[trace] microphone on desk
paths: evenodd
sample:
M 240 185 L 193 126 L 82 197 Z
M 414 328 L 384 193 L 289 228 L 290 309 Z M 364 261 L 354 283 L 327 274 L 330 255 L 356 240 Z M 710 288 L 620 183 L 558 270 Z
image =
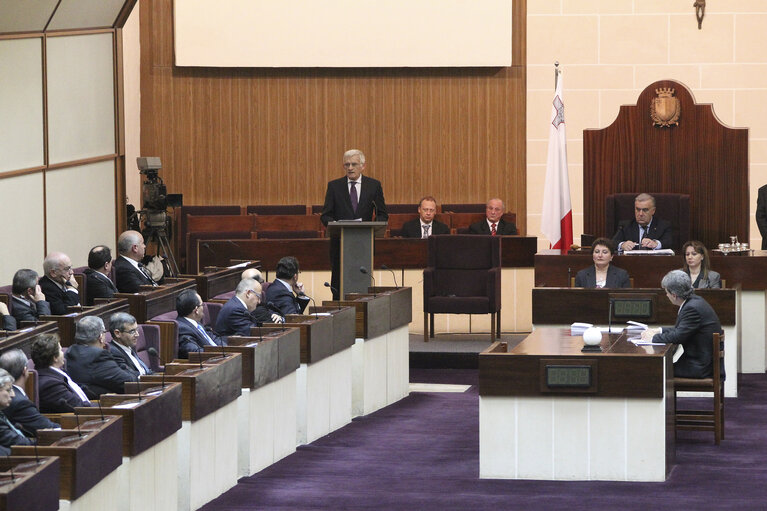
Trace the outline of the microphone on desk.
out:
M 375 286 L 375 280 L 371 272 L 368 271 L 364 266 L 360 266 L 359 270 L 361 273 L 369 276 L 373 284 L 373 296 L 376 297 Z
M 567 271 L 567 283 L 566 287 L 572 287 L 571 283 L 572 281 L 572 277 L 571 275 L 572 271 L 571 267 L 568 266 Z
M 151 347 L 148 347 L 146 351 L 150 356 L 154 357 L 159 360 L 159 356 L 158 352 L 155 348 L 150 346 Z M 151 371 L 151 366 L 150 369 Z
M 73 411 L 76 418 L 76 423 L 78 434 L 78 435 L 81 439 L 83 435 L 82 434 L 80 428 L 79 413 L 77 409 L 73 407 Z
M 326 282 L 328 281 L 324 282 L 324 286 L 330 288 L 333 293 L 339 296 L 339 300 L 341 298 L 340 296 L 340 292 L 328 282 Z M 338 311 L 341 307 L 340 304 L 337 304 Z
M 314 311 L 315 320 L 317 318 L 316 303 L 314 299 L 310 296 L 302 292 L 302 293 L 299 294 L 299 296 L 303 296 L 309 298 L 309 299 L 312 303 L 315 310 Z
M 211 252 L 211 254 L 216 255 L 216 252 L 210 247 L 209 243 L 205 242 L 206 243 L 201 243 L 200 247 L 201 246 Z
M 36 462 L 37 465 L 41 464 L 38 452 L 38 438 L 36 432 L 26 427 L 20 423 L 16 423 L 13 425 L 25 434 L 23 435 L 30 437 L 34 439 L 34 443 L 33 443 Z
M 609 299 L 609 303 L 608 322 L 608 336 L 611 332 L 611 324 L 613 309 L 614 301 L 613 299 Z
M 381 269 L 390 271 L 392 273 L 396 289 L 399 289 L 399 287 L 397 283 L 396 276 L 395 272 L 386 265 L 385 264 L 381 264 Z

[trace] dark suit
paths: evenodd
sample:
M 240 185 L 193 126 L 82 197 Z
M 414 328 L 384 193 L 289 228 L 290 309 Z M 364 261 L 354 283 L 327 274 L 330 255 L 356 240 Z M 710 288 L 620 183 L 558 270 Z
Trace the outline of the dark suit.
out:
M 311 300 L 307 296 L 298 297 L 281 282 L 276 280 L 271 283 L 267 289 L 265 298 L 267 303 L 272 303 L 272 305 L 279 309 L 281 314 L 284 316 L 288 314 L 302 314 L 305 310 Z
M 654 240 L 658 240 L 661 244 L 661 248 L 666 249 L 672 248 L 673 240 L 673 236 L 671 224 L 667 221 L 653 217 L 645 236 Z M 618 231 L 612 239 L 617 245 L 624 241 L 632 241 L 636 243 L 640 243 L 639 226 L 635 220 L 628 222 L 621 222 Z
M 251 327 L 260 325 L 255 317 L 247 309 L 240 299 L 235 296 L 230 299 L 222 308 L 218 315 L 214 331 L 221 336 L 228 336 L 232 335 L 249 336 Z
M 500 219 L 496 228 L 497 235 L 517 235 L 518 232 L 514 223 L 505 221 L 504 219 Z M 491 233 L 490 227 L 487 222 L 487 218 L 470 225 L 469 230 L 469 234 L 479 234 L 490 235 Z
M 92 406 L 89 401 L 82 401 L 69 385 L 66 378 L 55 370 L 51 368 L 43 368 L 41 369 L 36 369 L 38 374 L 38 396 L 41 411 L 45 413 L 64 413 L 71 412 L 73 407 L 85 407 Z
M 358 205 L 356 213 L 352 207 L 350 198 L 348 180 L 347 176 L 328 182 L 321 218 L 322 223 L 326 226 L 330 221 L 347 220 L 352 220 L 360 218 L 364 221 L 372 221 L 374 212 L 377 221 L 388 221 L 388 217 L 381 182 L 363 175 L 359 192 Z M 336 289 L 340 289 L 340 238 L 331 238 L 330 243 L 331 279 L 331 286 Z M 341 298 L 333 292 L 333 299 Z
M 610 264 L 608 267 L 605 288 L 631 288 L 629 275 L 627 271 Z M 592 288 L 596 288 L 596 269 L 593 265 L 578 272 L 575 278 L 575 287 Z
M 767 250 L 767 184 L 758 189 L 758 196 L 756 214 L 756 220 L 762 239 L 761 250 Z
M 204 346 L 210 345 L 208 341 L 204 337 L 186 318 L 178 318 L 176 321 L 178 328 L 178 345 L 179 358 L 189 358 L 189 353 L 194 352 L 203 351 Z M 222 338 L 207 329 L 205 329 L 209 337 L 219 346 L 224 344 Z
M 134 374 L 121 368 L 117 361 L 107 350 L 94 346 L 79 344 L 74 344 L 68 348 L 65 356 L 66 360 L 67 372 L 73 380 L 79 384 L 90 399 L 97 399 L 102 393 L 124 393 L 124 382 L 129 381 L 136 381 Z
M 33 445 L 34 442 L 25 436 L 14 431 L 11 427 L 10 421 L 3 412 L 0 412 L 0 447 L 5 449 L 0 450 L 0 454 L 10 455 L 10 447 L 13 445 Z
M 14 387 L 15 394 L 9 406 L 3 411 L 10 421 L 29 436 L 36 435 L 37 429 L 46 429 L 59 428 L 58 424 L 51 421 L 40 413 L 38 409 L 31 400 L 16 387 Z
M 138 380 L 140 373 L 128 355 L 119 347 L 114 345 L 117 341 L 113 339 L 108 346 L 109 353 L 114 357 L 121 369 L 132 374 L 134 379 Z M 139 358 L 135 349 L 131 348 L 132 353 L 142 366 L 145 371 L 145 374 L 152 374 L 151 369 Z
M 409 238 L 421 238 L 423 233 L 419 217 L 403 224 L 402 229 L 402 236 Z M 450 229 L 447 225 L 436 220 L 433 220 L 431 224 L 429 235 L 437 235 L 450 234 Z
M 85 305 L 92 306 L 95 302 L 95 298 L 112 298 L 117 291 L 117 288 L 110 278 L 104 274 L 90 268 L 88 268 L 83 271 L 86 276 L 86 296 Z
M 13 331 L 17 329 L 17 325 L 16 320 L 13 316 L 9 315 L 4 315 L 3 318 L 3 330 L 9 331 Z
M 46 301 L 50 304 L 51 313 L 55 315 L 64 315 L 68 313 L 68 307 L 79 305 L 79 295 L 73 287 L 71 291 L 65 291 L 56 283 L 47 276 L 44 276 L 39 279 L 39 284 L 46 297 Z
M 12 296 L 12 314 L 18 323 L 25 321 L 34 321 L 38 320 L 40 315 L 51 315 L 50 304 L 44 300 L 33 302 L 31 306 L 15 296 Z
M 722 329 L 719 319 L 712 307 L 702 298 L 693 294 L 682 306 L 678 315 L 675 327 L 667 329 L 653 337 L 653 342 L 681 344 L 684 348 L 684 352 L 680 359 L 674 364 L 674 377 L 703 378 L 711 377 L 713 373 L 712 366 L 713 355 L 712 350 L 712 333 L 721 333 Z
M 115 276 L 116 288 L 122 293 L 134 293 L 139 292 L 141 286 L 153 286 L 153 281 L 137 268 L 135 267 L 127 260 L 123 256 L 119 256 L 115 261 L 113 267 L 113 272 Z

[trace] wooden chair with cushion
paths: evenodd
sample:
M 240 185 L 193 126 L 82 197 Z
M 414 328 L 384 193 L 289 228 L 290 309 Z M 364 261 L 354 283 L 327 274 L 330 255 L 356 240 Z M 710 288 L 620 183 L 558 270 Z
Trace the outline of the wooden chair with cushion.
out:
M 724 426 L 724 375 L 722 371 L 724 364 L 724 334 L 714 333 L 712 337 L 713 349 L 713 374 L 711 378 L 694 379 L 690 378 L 674 378 L 674 392 L 676 415 L 676 431 L 685 430 L 692 430 L 713 431 L 716 446 L 725 437 Z M 678 406 L 677 392 L 713 392 L 713 410 L 680 410 Z

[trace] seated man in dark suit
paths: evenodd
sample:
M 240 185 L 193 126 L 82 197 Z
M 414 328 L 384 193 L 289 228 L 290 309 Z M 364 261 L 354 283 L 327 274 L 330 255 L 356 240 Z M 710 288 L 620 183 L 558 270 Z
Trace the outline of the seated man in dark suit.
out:
M 138 326 L 135 317 L 127 313 L 119 312 L 110 316 L 109 323 L 109 330 L 113 341 L 109 343 L 109 351 L 118 363 L 122 369 L 132 374 L 137 381 L 140 375 L 152 374 L 152 370 L 140 359 L 136 350 L 136 345 L 139 335 Z
M 43 263 L 43 267 L 45 275 L 39 279 L 39 284 L 50 306 L 52 315 L 63 315 L 69 313 L 68 306 L 80 306 L 79 299 L 78 284 L 74 277 L 70 258 L 65 254 L 57 252 L 53 252 L 46 257 Z
M 23 432 L 13 425 L 4 413 L 4 412 L 10 405 L 14 396 L 13 379 L 4 369 L 0 369 L 0 455 L 8 456 L 11 452 L 10 447 L 14 445 L 32 445 L 34 441 L 26 437 Z
M 407 222 L 402 226 L 402 236 L 409 238 L 427 238 L 432 235 L 450 234 L 450 228 L 445 224 L 436 220 L 437 207 L 436 198 L 429 196 L 425 196 L 420 201 L 418 209 L 419 219 L 415 219 Z
M 277 308 L 282 316 L 290 314 L 302 314 L 305 310 L 311 299 L 305 295 L 302 283 L 298 281 L 298 276 L 300 272 L 298 260 L 295 257 L 287 256 L 280 259 L 277 264 L 276 273 L 276 280 L 269 285 L 266 292 L 266 303 Z
M 469 234 L 500 235 L 514 235 L 519 234 L 513 222 L 508 222 L 502 218 L 505 209 L 503 201 L 498 198 L 493 198 L 488 201 L 486 205 L 486 219 L 482 221 L 472 224 L 469 228 Z
M 4 352 L 0 357 L 0 367 L 8 372 L 14 379 L 14 396 L 10 404 L 4 411 L 7 418 L 27 436 L 36 437 L 38 429 L 56 429 L 61 428 L 58 424 L 43 416 L 35 405 L 26 395 L 24 388 L 28 376 L 27 357 L 21 349 L 14 349 Z
M 117 289 L 122 293 L 135 293 L 139 291 L 141 286 L 157 286 L 158 284 L 152 277 L 147 268 L 143 265 L 142 261 L 145 255 L 146 246 L 143 237 L 140 232 L 128 230 L 122 233 L 118 239 L 118 250 L 119 256 L 115 261 L 113 265 L 113 272 L 115 276 L 115 281 Z
M 225 345 L 224 340 L 215 333 L 206 329 L 202 323 L 204 314 L 202 298 L 192 289 L 187 289 L 178 294 L 176 301 L 176 308 L 178 316 L 176 321 L 178 328 L 178 350 L 180 358 L 189 358 L 189 353 L 203 351 L 204 345 L 219 346 Z
M 83 271 L 86 276 L 86 305 L 90 306 L 94 305 L 96 298 L 112 298 L 117 291 L 117 288 L 108 275 L 112 266 L 112 259 L 110 247 L 101 245 L 92 248 L 89 253 L 88 258 L 88 268 Z
M 12 285 L 12 314 L 18 324 L 23 321 L 37 321 L 40 315 L 51 315 L 50 306 L 38 283 L 38 275 L 34 270 L 28 269 L 21 269 L 16 272 L 13 278 Z
M 629 251 L 637 249 L 656 250 L 663 248 L 671 248 L 673 241 L 671 223 L 654 217 L 656 210 L 656 205 L 654 197 L 646 193 L 641 193 L 635 199 L 635 220 L 621 222 L 617 231 L 611 240 L 615 241 L 620 252 Z
M 713 373 L 712 333 L 722 333 L 720 321 L 714 310 L 702 297 L 695 295 L 689 275 L 682 270 L 673 270 L 665 275 L 661 283 L 671 303 L 680 307 L 674 328 L 662 329 L 655 328 L 645 330 L 642 334 L 642 338 L 656 343 L 681 344 L 684 350 L 682 356 L 674 364 L 674 376 L 686 378 L 710 378 Z
M 76 323 L 75 344 L 69 347 L 65 355 L 68 372 L 74 381 L 80 385 L 90 399 L 98 399 L 102 393 L 124 393 L 124 382 L 129 381 L 137 381 L 134 374 L 121 368 L 117 361 L 106 348 L 106 332 L 102 319 L 96 316 L 85 316 Z
M 0 316 L 2 316 L 2 330 L 12 331 L 17 329 L 17 325 L 16 320 L 10 313 L 7 306 L 4 302 L 0 302 Z
M 230 299 L 223 307 L 218 315 L 215 327 L 215 332 L 221 336 L 226 336 L 235 335 L 246 336 L 250 335 L 250 328 L 253 326 L 259 326 L 262 324 L 253 314 L 261 300 L 262 288 L 258 282 L 252 279 L 244 279 L 239 282 L 235 291 L 235 296 Z
M 64 371 L 65 357 L 60 345 L 58 334 L 42 334 L 32 344 L 30 355 L 38 375 L 38 394 L 40 410 L 45 413 L 63 413 L 72 412 L 75 407 L 89 407 L 91 403 L 82 388 Z

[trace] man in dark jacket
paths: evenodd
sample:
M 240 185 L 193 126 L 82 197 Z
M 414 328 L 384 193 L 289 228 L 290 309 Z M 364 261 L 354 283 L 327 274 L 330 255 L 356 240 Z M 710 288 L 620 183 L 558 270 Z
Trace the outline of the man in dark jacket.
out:
M 0 367 L 8 372 L 14 379 L 14 396 L 10 404 L 4 411 L 7 418 L 27 436 L 37 436 L 37 429 L 55 429 L 61 427 L 42 415 L 35 405 L 26 395 L 24 388 L 28 376 L 27 357 L 21 349 L 14 349 L 0 354 Z

